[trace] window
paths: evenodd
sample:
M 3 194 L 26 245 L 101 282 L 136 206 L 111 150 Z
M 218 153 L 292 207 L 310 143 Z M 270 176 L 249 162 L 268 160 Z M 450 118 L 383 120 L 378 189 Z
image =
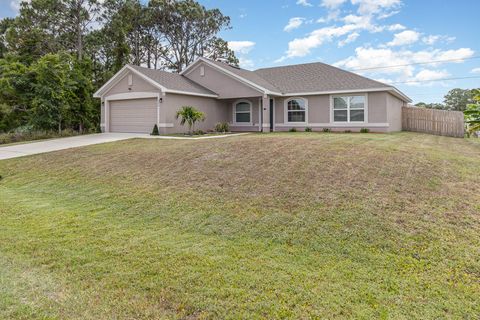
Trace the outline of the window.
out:
M 365 122 L 365 96 L 339 96 L 333 97 L 333 118 L 334 122 Z
M 129 74 L 128 77 L 128 86 L 132 86 L 133 84 L 133 78 L 132 74 Z
M 247 125 L 251 125 L 251 112 L 252 106 L 250 101 L 244 100 L 245 101 L 240 101 L 235 103 L 234 106 L 234 124 Z
M 204 77 L 205 75 L 205 68 L 202 64 L 202 66 L 200 66 L 200 76 Z
M 305 99 L 301 98 L 294 98 L 286 101 L 286 118 L 288 123 L 303 123 L 307 122 L 307 103 Z

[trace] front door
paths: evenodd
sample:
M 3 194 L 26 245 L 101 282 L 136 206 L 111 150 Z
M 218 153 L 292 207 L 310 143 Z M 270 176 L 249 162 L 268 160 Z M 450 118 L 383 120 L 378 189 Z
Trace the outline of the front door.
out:
M 270 107 L 269 105 L 270 110 L 269 114 L 270 120 L 270 131 L 272 132 L 274 129 L 274 100 L 272 99 L 270 99 Z

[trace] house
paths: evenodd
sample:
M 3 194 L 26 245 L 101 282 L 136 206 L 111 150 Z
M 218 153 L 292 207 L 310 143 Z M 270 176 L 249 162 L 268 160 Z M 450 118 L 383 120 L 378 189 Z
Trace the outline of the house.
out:
M 206 120 L 196 126 L 203 130 L 213 129 L 217 122 L 229 122 L 232 131 L 286 131 L 292 128 L 303 130 L 306 126 L 318 131 L 328 127 L 333 131 L 358 131 L 362 128 L 367 128 L 371 131 L 380 132 L 401 131 L 402 106 L 412 101 L 395 87 L 322 63 L 314 63 L 267 68 L 251 71 L 233 67 L 224 63 L 203 58 L 199 58 L 179 74 L 128 65 L 123 68 L 95 93 L 94 97 L 101 98 L 101 126 L 103 132 L 129 132 L 150 133 L 156 123 L 161 133 L 173 133 L 184 132 L 184 128 L 175 117 L 176 111 L 187 104 L 193 106 L 206 114 Z

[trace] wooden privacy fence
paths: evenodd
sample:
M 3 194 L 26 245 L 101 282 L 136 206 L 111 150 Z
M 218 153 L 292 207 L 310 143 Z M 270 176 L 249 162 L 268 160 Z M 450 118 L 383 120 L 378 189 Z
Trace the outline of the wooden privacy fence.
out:
M 412 107 L 402 107 L 402 130 L 407 131 L 422 132 L 437 135 L 456 137 L 464 137 L 464 116 L 463 112 L 457 111 L 450 111 Z

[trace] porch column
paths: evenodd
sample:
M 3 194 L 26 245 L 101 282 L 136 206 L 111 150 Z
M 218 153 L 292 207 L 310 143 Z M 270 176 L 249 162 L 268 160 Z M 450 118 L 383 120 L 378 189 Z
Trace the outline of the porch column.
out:
M 264 93 L 262 100 L 262 126 L 263 132 L 270 132 L 270 99 L 268 95 Z

